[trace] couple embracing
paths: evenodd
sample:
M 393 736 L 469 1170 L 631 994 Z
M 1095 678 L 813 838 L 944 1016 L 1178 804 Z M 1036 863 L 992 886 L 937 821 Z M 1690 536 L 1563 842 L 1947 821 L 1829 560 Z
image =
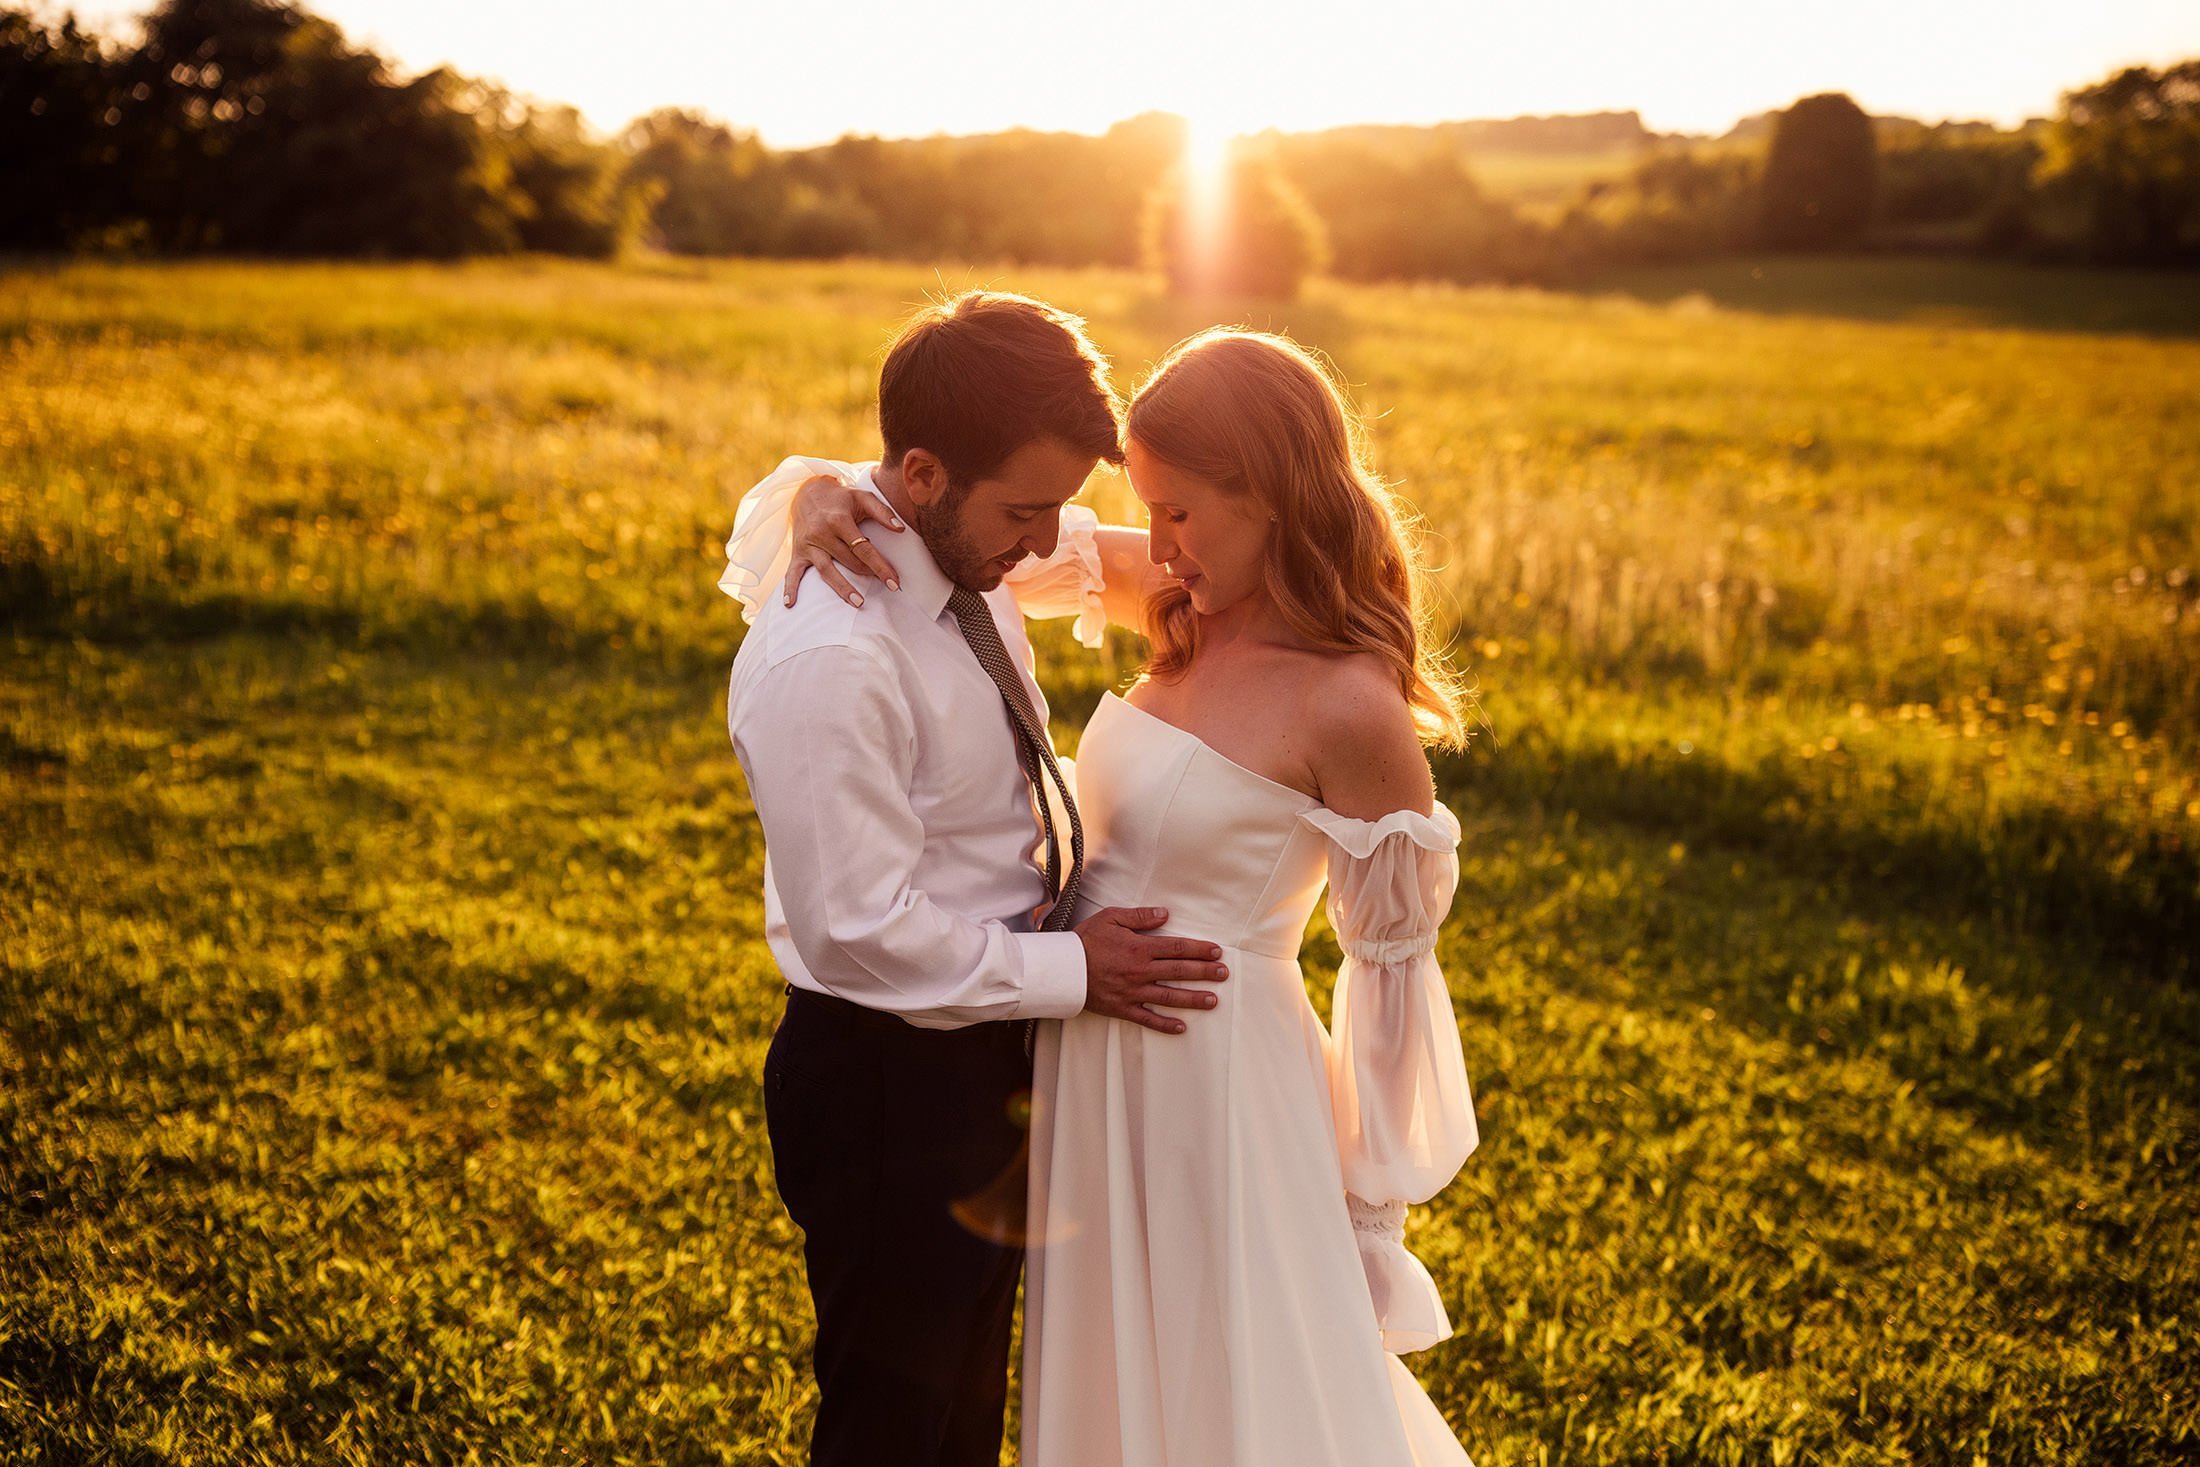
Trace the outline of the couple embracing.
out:
M 791 458 L 741 502 L 722 583 L 753 622 L 732 668 L 728 722 L 765 834 L 765 933 L 788 987 L 763 1079 L 777 1187 L 803 1238 L 816 1317 L 818 1467 L 972 1467 L 999 1462 L 1015 1289 L 1026 1273 L 1020 1455 L 1025 1467 L 1431 1467 L 1468 1461 L 1453 1432 L 1398 1358 L 1451 1333 L 1434 1281 L 1403 1245 L 1403 1211 L 1447 1185 L 1478 1140 L 1456 1021 L 1433 951 L 1458 879 L 1459 823 L 1435 798 L 1425 746 L 1460 742 L 1466 693 L 1423 634 L 1416 563 L 1340 389 L 1315 358 L 1278 336 L 1210 331 L 1176 347 L 1124 411 L 1077 319 L 1025 297 L 974 291 L 922 312 L 900 333 L 880 372 L 878 462 Z M 1072 762 L 1055 755 L 1023 620 L 1065 616 L 1090 648 L 1112 622 L 1144 633 L 1152 656 L 1127 695 L 1104 694 Z M 1327 1028 L 1308 1002 L 1297 951 L 1323 890 L 1343 957 Z M 1073 499 L 1101 460 L 1125 466 L 1150 528 L 1106 527 Z

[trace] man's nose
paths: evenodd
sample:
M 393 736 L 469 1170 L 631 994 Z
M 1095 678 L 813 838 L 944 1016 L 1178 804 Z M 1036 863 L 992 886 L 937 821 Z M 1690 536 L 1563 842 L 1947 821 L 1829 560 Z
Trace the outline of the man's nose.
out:
M 1060 526 L 1058 517 L 1052 520 L 1044 537 L 1028 536 L 1020 543 L 1036 558 L 1044 559 L 1052 555 L 1058 546 L 1060 535 Z

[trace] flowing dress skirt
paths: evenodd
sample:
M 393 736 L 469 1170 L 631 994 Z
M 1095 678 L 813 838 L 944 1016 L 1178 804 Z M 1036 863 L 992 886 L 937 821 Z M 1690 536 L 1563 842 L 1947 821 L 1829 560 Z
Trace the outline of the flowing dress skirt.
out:
M 1230 974 L 1215 1010 L 1187 1015 L 1187 1033 L 1173 1036 L 1090 1015 L 1038 1025 L 1023 1363 L 1022 1466 L 1042 1467 L 1461 1467 L 1467 1456 L 1412 1374 L 1383 1348 L 1344 1197 L 1324 1058 L 1327 1036 L 1294 961 L 1225 947 Z

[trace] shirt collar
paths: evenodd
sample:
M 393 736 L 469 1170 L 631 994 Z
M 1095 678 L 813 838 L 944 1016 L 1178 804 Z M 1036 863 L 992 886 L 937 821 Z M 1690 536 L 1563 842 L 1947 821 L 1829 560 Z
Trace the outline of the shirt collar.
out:
M 938 565 L 925 541 L 912 524 L 906 534 L 893 535 L 883 544 L 901 582 L 901 591 L 893 593 L 935 621 L 945 609 L 955 587 Z M 855 487 L 885 501 L 886 497 L 874 479 L 875 463 L 863 465 L 858 474 Z

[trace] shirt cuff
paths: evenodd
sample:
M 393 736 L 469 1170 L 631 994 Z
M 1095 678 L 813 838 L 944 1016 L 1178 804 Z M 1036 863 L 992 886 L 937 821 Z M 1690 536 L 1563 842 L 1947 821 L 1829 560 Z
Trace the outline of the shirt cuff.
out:
M 1015 933 L 1012 939 L 1019 945 L 1023 959 L 1024 996 L 1013 1014 L 1016 1019 L 1067 1019 L 1083 1011 L 1087 990 L 1087 973 L 1083 941 L 1073 932 Z

